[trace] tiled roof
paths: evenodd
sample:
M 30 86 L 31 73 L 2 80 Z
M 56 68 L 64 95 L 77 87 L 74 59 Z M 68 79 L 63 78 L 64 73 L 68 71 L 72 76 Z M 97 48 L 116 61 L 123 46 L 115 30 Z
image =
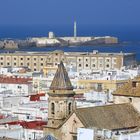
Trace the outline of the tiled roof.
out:
M 28 129 L 42 130 L 43 130 L 43 126 L 46 125 L 47 125 L 47 121 L 32 121 L 28 122 L 24 121 L 14 121 L 16 122 L 7 123 L 10 125 L 15 125 L 20 124 L 23 128 Z
M 101 129 L 107 129 L 111 130 L 122 129 L 129 128 L 138 127 L 140 123 L 139 122 L 140 120 L 139 115 L 132 105 L 130 104 L 111 104 L 113 105 L 99 106 L 95 107 L 81 108 L 77 109 L 75 112 L 81 121 L 84 125 L 85 127 L 89 128 L 95 127 Z
M 73 90 L 73 87 L 70 80 L 68 76 L 68 74 L 64 66 L 62 60 L 59 65 L 56 73 L 50 87 L 50 90 Z
M 33 79 L 29 78 L 25 78 L 11 77 L 2 77 L 1 75 L 0 79 L 0 83 L 11 84 L 27 84 L 31 83 L 31 80 Z

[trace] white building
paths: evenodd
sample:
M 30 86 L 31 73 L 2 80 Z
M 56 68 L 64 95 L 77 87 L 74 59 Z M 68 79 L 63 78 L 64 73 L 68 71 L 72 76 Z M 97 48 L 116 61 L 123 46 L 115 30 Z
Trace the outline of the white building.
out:
M 29 78 L 23 78 L 13 77 L 1 76 L 0 79 L 0 92 L 12 91 L 11 92 L 12 94 L 16 96 L 25 96 L 32 95 L 32 80 Z
M 36 140 L 34 139 L 38 140 L 42 138 L 43 136 L 43 129 L 42 125 L 47 123 L 38 122 L 37 121 L 35 122 L 28 122 L 30 123 L 24 122 L 15 122 L 15 125 L 13 122 L 13 125 L 9 124 L 4 125 L 0 125 L 0 137 L 4 137 L 11 138 L 19 140 Z M 38 123 L 38 124 L 40 123 L 40 125 L 37 126 L 36 124 Z M 32 124 L 34 123 L 35 125 Z

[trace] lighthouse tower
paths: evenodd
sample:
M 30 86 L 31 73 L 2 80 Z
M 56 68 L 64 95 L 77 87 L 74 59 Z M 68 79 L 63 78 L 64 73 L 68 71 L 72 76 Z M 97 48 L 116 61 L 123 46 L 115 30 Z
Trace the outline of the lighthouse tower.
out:
M 77 35 L 77 24 L 75 20 L 74 22 L 74 36 L 76 39 Z

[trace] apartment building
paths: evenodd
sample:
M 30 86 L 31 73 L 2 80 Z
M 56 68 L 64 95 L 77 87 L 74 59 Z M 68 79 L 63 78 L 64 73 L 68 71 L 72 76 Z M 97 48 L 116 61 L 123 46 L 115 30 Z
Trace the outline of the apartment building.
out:
M 67 68 L 70 68 L 74 70 L 74 71 L 89 70 L 93 71 L 98 70 L 109 70 L 120 69 L 124 66 L 129 66 L 127 67 L 134 66 L 136 63 L 136 57 L 134 53 L 121 53 L 123 52 L 117 53 L 101 53 L 97 51 L 90 52 L 65 52 L 58 50 L 56 50 L 52 52 L 25 52 L 5 53 L 0 53 L 0 67 L 8 67 L 6 66 L 19 67 L 26 66 L 30 68 L 33 71 L 40 71 L 44 69 L 42 68 L 56 68 L 60 61 L 63 61 Z

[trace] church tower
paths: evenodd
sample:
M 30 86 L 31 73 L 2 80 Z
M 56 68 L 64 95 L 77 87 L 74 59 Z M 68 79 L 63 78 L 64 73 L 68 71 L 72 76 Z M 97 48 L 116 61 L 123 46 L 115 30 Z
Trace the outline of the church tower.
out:
M 64 66 L 62 60 L 59 65 L 53 80 L 51 84 L 49 94 L 48 92 L 49 97 L 48 102 L 48 125 L 46 126 L 50 127 L 55 128 L 59 126 L 71 113 L 75 108 L 75 102 L 74 97 L 75 93 L 74 93 L 72 85 L 68 76 L 68 74 Z

